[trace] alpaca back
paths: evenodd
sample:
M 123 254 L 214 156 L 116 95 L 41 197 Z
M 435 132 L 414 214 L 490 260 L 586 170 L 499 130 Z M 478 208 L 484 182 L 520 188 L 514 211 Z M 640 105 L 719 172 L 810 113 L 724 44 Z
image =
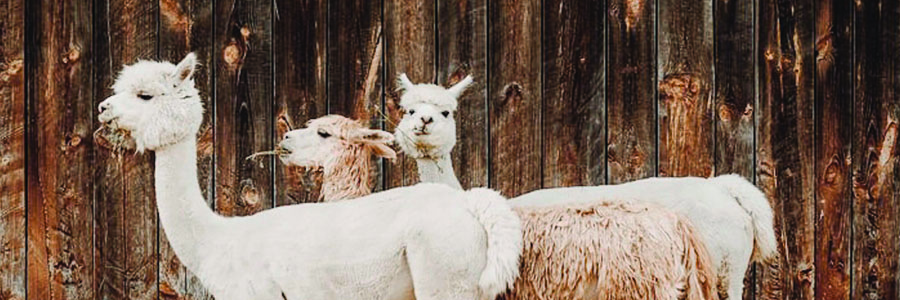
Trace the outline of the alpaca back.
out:
M 591 204 L 576 204 L 561 206 L 514 208 L 521 217 L 525 239 L 520 276 L 511 291 L 504 295 L 504 299 L 676 299 L 686 292 L 690 299 L 716 299 L 715 282 L 709 258 L 703 245 L 694 234 L 690 224 L 677 215 L 653 206 L 608 201 Z M 703 298 L 689 297 L 694 294 L 711 296 Z

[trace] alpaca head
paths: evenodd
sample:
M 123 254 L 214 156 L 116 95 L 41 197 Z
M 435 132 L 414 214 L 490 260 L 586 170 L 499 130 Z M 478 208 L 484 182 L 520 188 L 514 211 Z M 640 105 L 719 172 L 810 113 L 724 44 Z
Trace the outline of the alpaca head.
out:
M 393 140 L 393 136 L 389 133 L 381 130 L 369 129 L 361 123 L 339 115 L 329 115 L 308 121 L 306 128 L 298 129 L 287 132 L 278 146 L 281 153 L 280 159 L 287 165 L 310 167 L 326 167 L 337 164 L 348 164 L 344 159 L 365 159 L 367 162 L 371 155 L 392 159 L 396 158 L 396 153 L 389 145 Z
M 397 137 L 397 141 L 404 153 L 414 158 L 436 158 L 449 155 L 456 142 L 456 125 L 454 117 L 457 107 L 457 99 L 469 85 L 473 83 L 472 77 L 468 76 L 450 88 L 446 88 L 432 84 L 413 84 L 405 74 L 401 74 L 398 81 L 399 87 L 403 92 L 400 102 L 400 107 L 404 112 L 403 116 L 394 133 Z
M 196 56 L 190 52 L 177 66 L 167 62 L 142 61 L 124 67 L 117 77 L 113 86 L 114 94 L 100 103 L 98 119 L 106 126 L 126 131 L 134 141 L 137 151 L 147 150 L 154 151 L 162 147 L 176 143 L 188 138 L 194 138 L 202 122 L 203 114 L 202 103 L 192 77 L 196 67 Z

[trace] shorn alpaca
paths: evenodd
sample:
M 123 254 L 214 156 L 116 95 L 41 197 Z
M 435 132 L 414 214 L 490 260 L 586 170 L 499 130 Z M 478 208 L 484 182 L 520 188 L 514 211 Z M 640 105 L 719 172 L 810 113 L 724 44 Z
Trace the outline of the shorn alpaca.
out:
M 283 139 L 279 144 L 279 152 L 287 152 L 279 157 L 284 162 L 290 165 L 323 169 L 323 184 L 320 196 L 326 202 L 356 198 L 372 192 L 370 169 L 373 156 L 394 159 L 396 154 L 389 144 L 393 142 L 394 136 L 385 131 L 366 128 L 362 123 L 337 115 L 329 115 L 308 121 L 305 129 L 292 130 L 284 134 Z
M 741 299 L 744 275 L 750 262 L 762 262 L 777 255 L 772 219 L 772 211 L 765 197 L 756 187 L 737 175 L 725 175 L 712 178 L 654 178 L 613 186 L 579 187 L 547 189 L 532 192 L 510 200 L 514 208 L 553 206 L 573 204 L 601 203 L 605 201 L 626 201 L 637 204 L 644 203 L 658 205 L 683 215 L 690 219 L 707 247 L 717 272 L 720 296 L 730 299 Z M 468 77 L 448 90 L 432 85 L 411 83 L 406 76 L 400 76 L 400 87 L 406 91 L 400 104 L 408 111 L 395 134 L 403 151 L 417 158 L 422 182 L 439 182 L 454 186 L 460 186 L 450 162 L 450 153 L 456 141 L 455 134 L 456 123 L 453 117 L 459 95 L 472 80 Z
M 123 68 L 114 85 L 115 94 L 101 103 L 99 119 L 104 125 L 128 133 L 139 151 L 149 150 L 156 153 L 155 183 L 160 222 L 177 256 L 219 300 L 240 299 L 491 299 L 506 288 L 516 278 L 522 238 L 518 219 L 496 192 L 484 189 L 461 193 L 434 183 L 395 189 L 349 202 L 293 205 L 269 210 L 251 216 L 226 218 L 216 214 L 204 203 L 196 176 L 196 135 L 202 119 L 203 108 L 192 78 L 196 57 L 190 54 L 176 66 L 169 63 L 143 61 Z
M 526 245 L 522 273 L 531 275 L 528 280 L 518 280 L 506 299 L 622 299 L 676 299 L 686 290 L 686 299 L 715 299 L 712 281 L 713 276 L 708 256 L 688 223 L 671 213 L 649 207 L 608 202 L 602 204 L 574 205 L 563 209 L 549 208 L 524 208 L 517 212 L 525 218 Z M 289 133 L 280 147 L 291 149 L 291 155 L 281 157 L 286 164 L 313 167 L 322 167 L 335 156 L 345 156 L 334 151 L 336 143 L 329 143 L 320 136 L 335 137 L 333 131 L 321 130 L 322 120 L 312 120 L 308 128 Z M 358 188 L 352 184 L 360 180 L 325 175 L 326 181 L 330 179 L 347 184 L 342 188 L 354 193 L 341 195 L 348 199 L 367 195 L 369 190 Z M 354 126 L 340 126 L 354 130 L 342 132 L 341 140 L 371 131 Z M 435 171 L 451 167 L 448 161 L 431 164 Z M 369 154 L 355 159 L 340 159 L 361 164 L 369 159 Z M 343 171 L 332 171 L 349 177 L 360 173 Z M 361 153 L 342 145 L 343 153 Z M 352 169 L 358 168 L 344 163 L 334 168 Z M 585 263 L 606 260 L 619 262 L 612 264 Z M 461 92 L 464 85 L 459 85 L 449 90 Z M 342 119 L 339 123 L 352 124 L 350 120 Z M 558 279 L 563 273 L 566 279 Z

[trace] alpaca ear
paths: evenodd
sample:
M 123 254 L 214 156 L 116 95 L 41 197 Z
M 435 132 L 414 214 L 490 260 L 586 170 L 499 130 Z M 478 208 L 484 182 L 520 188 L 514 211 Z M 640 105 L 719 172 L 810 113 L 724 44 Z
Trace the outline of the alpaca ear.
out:
M 393 142 L 394 136 L 386 131 L 371 129 L 361 129 L 358 133 L 354 134 L 353 139 L 361 142 L 368 143 L 382 143 L 384 144 Z
M 385 158 L 390 160 L 394 160 L 398 157 L 396 153 L 389 145 L 383 143 L 377 143 L 369 145 L 373 155 L 377 157 Z
M 407 91 L 413 88 L 414 84 L 409 80 L 408 76 L 404 73 L 403 73 L 398 76 L 398 81 L 397 79 L 398 85 L 399 85 L 398 90 L 403 90 Z
M 474 81 L 471 75 L 467 75 L 464 79 L 459 82 L 451 87 L 447 89 L 453 96 L 455 98 L 459 98 L 459 97 L 467 87 L 473 83 Z
M 191 78 L 195 70 L 197 62 L 196 53 L 195 55 L 193 52 L 186 55 L 184 59 L 176 66 L 176 69 L 172 76 L 174 78 L 179 82 L 185 81 Z

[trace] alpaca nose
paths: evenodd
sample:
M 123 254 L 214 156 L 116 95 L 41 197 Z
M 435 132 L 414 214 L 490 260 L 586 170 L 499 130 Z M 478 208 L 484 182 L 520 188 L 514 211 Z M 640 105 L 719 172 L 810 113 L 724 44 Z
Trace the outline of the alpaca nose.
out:
M 103 101 L 99 106 L 99 112 L 102 113 L 110 108 L 110 103 L 106 101 Z
M 432 123 L 433 122 L 433 118 L 430 116 L 422 116 L 421 119 L 424 125 L 427 125 Z

